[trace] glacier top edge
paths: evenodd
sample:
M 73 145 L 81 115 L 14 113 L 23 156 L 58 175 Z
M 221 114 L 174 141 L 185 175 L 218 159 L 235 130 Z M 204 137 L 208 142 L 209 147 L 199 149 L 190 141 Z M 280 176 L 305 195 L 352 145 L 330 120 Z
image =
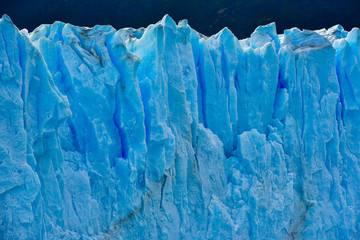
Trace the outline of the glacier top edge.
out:
M 295 50 L 298 48 L 311 47 L 325 47 L 332 44 L 335 40 L 344 38 L 348 35 L 349 31 L 344 30 L 342 26 L 338 24 L 333 26 L 328 29 L 310 30 L 304 29 L 302 30 L 296 27 L 284 30 L 284 33 L 277 34 L 276 23 L 272 22 L 268 24 L 258 26 L 248 38 L 240 39 L 233 34 L 233 33 L 229 28 L 225 27 L 211 36 L 207 36 L 197 31 L 190 26 L 187 19 L 180 20 L 177 24 L 167 13 L 161 20 L 154 24 L 150 24 L 149 26 L 136 29 L 129 27 L 118 29 L 121 30 L 125 30 L 130 29 L 135 32 L 144 32 L 144 29 L 154 26 L 161 25 L 173 28 L 187 27 L 198 34 L 202 38 L 210 38 L 219 36 L 225 33 L 231 35 L 241 42 L 243 47 L 248 47 L 257 48 L 264 45 L 268 41 L 273 41 L 277 50 L 282 46 L 289 45 Z M 30 32 L 26 29 L 18 30 L 21 34 L 30 36 L 34 40 L 32 36 L 43 29 L 54 27 L 67 25 L 71 28 L 81 29 L 83 31 L 87 32 L 93 30 L 99 30 L 112 29 L 116 30 L 112 25 L 96 25 L 91 27 L 85 26 L 77 26 L 59 21 L 56 21 L 51 24 L 42 24 Z M 4 14 L 0 20 L 9 22 L 16 27 L 16 26 L 8 15 Z M 142 34 L 138 34 L 136 38 L 141 38 Z M 306 42 L 302 42 L 303 39 L 306 38 Z

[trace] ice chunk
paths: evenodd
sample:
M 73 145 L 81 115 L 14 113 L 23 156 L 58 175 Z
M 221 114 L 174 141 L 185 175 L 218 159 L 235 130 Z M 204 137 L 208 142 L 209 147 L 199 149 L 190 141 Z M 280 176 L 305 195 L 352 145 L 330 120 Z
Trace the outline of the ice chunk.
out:
M 280 41 L 276 31 L 276 25 L 274 22 L 264 26 L 259 26 L 259 27 L 255 29 L 254 33 L 251 34 L 250 40 L 250 44 L 254 49 L 260 47 L 264 46 L 265 44 L 269 42 L 273 42 L 277 50 L 279 50 L 280 46 Z

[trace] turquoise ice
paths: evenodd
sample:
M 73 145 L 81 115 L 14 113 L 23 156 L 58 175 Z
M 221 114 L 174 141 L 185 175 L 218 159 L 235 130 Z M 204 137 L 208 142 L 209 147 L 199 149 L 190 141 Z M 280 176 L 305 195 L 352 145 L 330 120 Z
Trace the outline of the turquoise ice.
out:
M 79 27 L 59 22 L 49 25 L 41 25 L 30 34 L 26 29 L 19 31 L 5 14 L 0 21 L 0 239 L 360 239 L 360 32 L 357 27 L 348 32 L 340 26 L 314 31 L 293 28 L 277 35 L 275 23 L 258 27 L 248 39 L 238 40 L 227 27 L 210 38 L 198 33 L 184 20 L 176 24 L 168 15 L 157 23 L 141 29 L 128 28 L 117 30 L 110 26 Z

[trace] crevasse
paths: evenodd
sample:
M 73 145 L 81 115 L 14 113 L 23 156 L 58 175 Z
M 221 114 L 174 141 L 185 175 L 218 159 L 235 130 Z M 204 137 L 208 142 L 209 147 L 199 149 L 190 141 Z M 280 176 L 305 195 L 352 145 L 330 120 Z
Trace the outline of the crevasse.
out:
M 6 14 L 0 22 L 0 239 L 360 239 L 360 32 L 357 27 L 348 32 L 338 25 L 326 30 L 310 31 L 293 28 L 278 36 L 274 23 L 258 27 L 248 39 L 238 40 L 227 27 L 214 36 L 206 37 L 192 29 L 185 20 L 176 23 L 168 16 L 148 28 L 116 30 L 110 26 L 78 27 L 59 22 L 49 25 L 42 25 L 30 33 L 16 28 Z

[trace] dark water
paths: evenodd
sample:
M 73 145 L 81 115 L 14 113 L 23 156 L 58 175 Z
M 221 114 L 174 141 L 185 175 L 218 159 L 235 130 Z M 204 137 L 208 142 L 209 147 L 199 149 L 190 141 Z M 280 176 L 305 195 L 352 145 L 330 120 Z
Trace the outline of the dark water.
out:
M 80 0 L 0 0 L 0 13 L 9 15 L 19 28 L 26 28 L 30 31 L 42 23 L 51 23 L 57 20 L 71 23 L 75 25 L 90 26 L 98 24 L 111 24 L 116 28 L 129 27 L 142 27 L 158 21 L 167 13 L 176 21 L 186 18 L 191 26 L 205 35 L 212 35 L 226 26 L 230 28 L 236 36 L 241 38 L 248 37 L 257 26 L 275 21 L 277 25 L 278 33 L 280 33 L 285 29 L 296 26 L 303 29 L 314 29 L 327 28 L 338 23 L 348 30 L 356 26 L 360 27 L 360 0 L 300 0 L 296 1 L 288 0 L 217 0 L 211 1 L 205 0 Z

